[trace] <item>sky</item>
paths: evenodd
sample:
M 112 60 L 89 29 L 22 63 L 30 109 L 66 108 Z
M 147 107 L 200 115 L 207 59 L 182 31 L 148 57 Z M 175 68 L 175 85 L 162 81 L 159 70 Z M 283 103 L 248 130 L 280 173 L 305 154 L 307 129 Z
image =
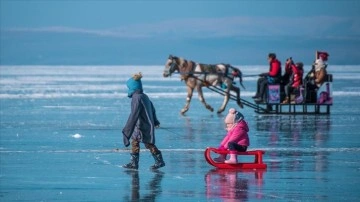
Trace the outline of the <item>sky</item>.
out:
M 266 65 L 268 53 L 273 52 L 277 54 L 278 59 L 284 63 L 287 57 L 291 57 L 297 62 L 311 64 L 315 58 L 315 50 L 326 51 L 330 54 L 329 64 L 344 65 L 360 65 L 360 0 L 352 0 L 218 0 L 162 0 L 158 1 L 152 0 L 143 1 L 137 0 L 35 0 L 0 0 L 0 65 L 163 65 L 170 54 L 201 63 L 227 63 L 239 65 Z

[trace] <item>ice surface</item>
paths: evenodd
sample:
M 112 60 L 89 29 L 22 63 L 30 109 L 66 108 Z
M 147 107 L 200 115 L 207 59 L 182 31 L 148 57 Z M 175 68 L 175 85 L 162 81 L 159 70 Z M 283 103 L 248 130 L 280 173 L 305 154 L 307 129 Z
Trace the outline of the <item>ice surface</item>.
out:
M 357 201 L 360 196 L 360 140 L 359 136 L 360 122 L 360 70 L 359 66 L 329 66 L 328 71 L 334 74 L 333 93 L 335 102 L 331 109 L 331 115 L 300 115 L 294 116 L 258 115 L 250 108 L 246 107 L 241 110 L 249 124 L 251 145 L 249 149 L 265 149 L 264 161 L 268 166 L 266 171 L 254 170 L 247 171 L 225 170 L 217 170 L 206 163 L 203 152 L 207 146 L 216 147 L 225 134 L 223 122 L 225 114 L 215 114 L 205 109 L 198 100 L 195 92 L 189 111 L 185 116 L 180 115 L 180 110 L 185 105 L 186 90 L 178 75 L 174 75 L 170 78 L 162 78 L 163 66 L 0 66 L 0 201 L 171 201 L 264 201 Z M 138 171 L 128 171 L 120 167 L 130 160 L 129 149 L 123 146 L 121 132 L 129 114 L 130 100 L 126 95 L 125 81 L 134 73 L 139 71 L 144 72 L 143 84 L 145 91 L 154 103 L 161 126 L 156 132 L 156 144 L 163 153 L 166 166 L 155 172 L 148 169 L 155 162 L 143 145 L 140 155 L 140 166 Z M 248 101 L 255 91 L 256 78 L 244 77 L 244 84 L 246 88 L 241 94 Z M 205 100 L 216 109 L 222 104 L 222 97 L 205 89 Z M 265 66 L 246 66 L 240 68 L 245 76 L 257 74 L 269 68 Z M 238 107 L 230 100 L 228 107 Z

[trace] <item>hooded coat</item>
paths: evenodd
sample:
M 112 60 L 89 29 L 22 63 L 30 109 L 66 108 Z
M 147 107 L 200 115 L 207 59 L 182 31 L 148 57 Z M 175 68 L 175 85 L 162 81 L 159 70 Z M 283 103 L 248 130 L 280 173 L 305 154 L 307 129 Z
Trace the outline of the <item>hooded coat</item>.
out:
M 247 124 L 244 119 L 244 116 L 233 108 L 230 108 L 228 114 L 224 120 L 225 124 L 232 124 L 232 125 L 228 130 L 227 134 L 226 135 L 222 141 L 219 148 L 229 149 L 228 148 L 229 141 L 230 142 L 234 142 L 242 146 L 249 146 L 250 144 L 249 138 L 248 135 L 249 129 Z
M 129 140 L 131 137 L 140 141 L 144 143 L 155 144 L 155 127 L 161 125 L 156 116 L 156 111 L 152 103 L 147 95 L 142 92 L 142 88 L 141 81 L 139 80 L 130 79 L 127 83 L 128 89 L 129 87 L 128 95 L 131 99 L 131 112 L 128 118 L 127 122 L 122 131 L 123 135 L 123 142 L 126 147 L 130 145 Z
M 228 149 L 228 143 L 230 142 L 234 142 L 238 144 L 239 145 L 245 146 L 249 146 L 250 142 L 249 140 L 248 133 L 249 129 L 247 123 L 243 120 L 242 120 L 236 124 L 236 126 L 230 130 L 228 132 L 225 137 L 222 141 L 220 145 L 221 149 L 222 148 Z
M 294 88 L 297 88 L 302 85 L 303 70 L 302 67 L 301 67 L 297 65 L 294 64 L 290 67 L 292 67 L 292 72 L 293 72 L 291 80 L 292 85 L 290 85 Z
M 270 62 L 270 65 L 268 75 L 268 80 L 269 84 L 272 84 L 279 83 L 281 79 L 281 62 L 275 58 Z

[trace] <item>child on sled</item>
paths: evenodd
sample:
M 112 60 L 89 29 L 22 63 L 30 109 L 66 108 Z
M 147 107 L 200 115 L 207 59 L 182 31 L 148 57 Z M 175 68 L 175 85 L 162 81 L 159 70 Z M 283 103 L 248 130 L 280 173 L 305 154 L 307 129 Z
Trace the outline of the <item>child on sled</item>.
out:
M 222 154 L 218 157 L 213 159 L 217 162 L 224 162 L 228 164 L 237 164 L 237 157 L 236 152 L 245 152 L 249 144 L 249 140 L 248 133 L 249 129 L 247 123 L 244 119 L 244 115 L 232 108 L 229 111 L 229 112 L 224 121 L 226 126 L 227 133 L 225 137 L 222 141 L 218 149 L 221 150 L 229 150 L 230 155 L 230 159 L 226 160 L 226 154 Z

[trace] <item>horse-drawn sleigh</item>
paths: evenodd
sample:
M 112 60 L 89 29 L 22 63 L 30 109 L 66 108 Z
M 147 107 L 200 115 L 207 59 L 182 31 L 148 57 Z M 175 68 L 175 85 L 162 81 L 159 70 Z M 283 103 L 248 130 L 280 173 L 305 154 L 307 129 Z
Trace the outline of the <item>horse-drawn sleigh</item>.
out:
M 170 54 L 165 64 L 165 68 L 163 72 L 163 77 L 168 77 L 175 73 L 179 73 L 182 81 L 183 81 L 187 87 L 186 105 L 181 110 L 181 114 L 185 114 L 189 109 L 194 89 L 197 90 L 200 102 L 209 110 L 212 112 L 214 109 L 205 100 L 202 89 L 204 87 L 224 96 L 224 99 L 222 104 L 217 111 L 217 113 L 222 113 L 225 109 L 230 99 L 234 100 L 241 109 L 245 105 L 254 109 L 256 113 L 265 114 L 329 114 L 332 103 L 305 102 L 284 104 L 280 103 L 281 98 L 280 85 L 274 85 L 268 86 L 267 92 L 266 101 L 261 103 L 253 103 L 240 98 L 240 87 L 236 86 L 235 79 L 239 78 L 240 85 L 244 88 L 242 81 L 243 75 L 239 68 L 237 68 L 229 64 L 219 63 L 221 64 L 207 64 L 199 63 L 179 57 L 171 55 Z M 329 87 L 332 81 L 332 75 L 328 74 L 326 82 L 327 89 L 323 90 L 321 87 L 319 92 L 325 92 L 330 96 Z M 325 106 L 325 111 L 321 110 Z M 271 98 L 276 97 L 276 100 Z M 307 94 L 313 96 L 317 95 Z

